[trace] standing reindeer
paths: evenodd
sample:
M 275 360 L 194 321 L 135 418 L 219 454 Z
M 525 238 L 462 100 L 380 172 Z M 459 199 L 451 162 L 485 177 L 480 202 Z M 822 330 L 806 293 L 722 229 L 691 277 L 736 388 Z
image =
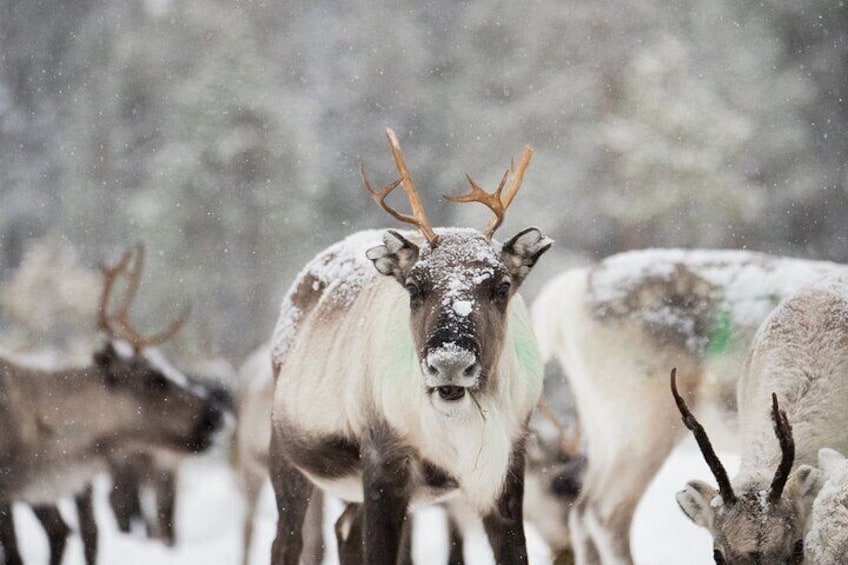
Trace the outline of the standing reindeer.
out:
M 709 444 L 706 435 L 691 415 L 684 410 L 685 404 L 674 391 L 688 428 L 695 430 L 706 459 L 719 484 L 718 490 L 700 481 L 692 481 L 676 498 L 683 511 L 693 522 L 708 529 L 714 538 L 715 558 L 717 563 L 802 563 L 804 556 L 804 536 L 808 528 L 812 503 L 821 485 L 820 472 L 814 468 L 819 450 L 826 446 L 845 452 L 848 445 L 848 349 L 848 278 L 843 276 L 825 279 L 783 301 L 764 322 L 754 341 L 747 365 L 738 387 L 739 417 L 744 448 L 739 471 L 731 482 Z M 769 397 L 779 443 L 768 436 Z
M 631 564 L 630 529 L 635 508 L 657 470 L 684 434 L 683 428 L 668 429 L 678 416 L 674 404 L 668 401 L 668 369 L 676 365 L 683 394 L 716 421 L 729 424 L 715 429 L 735 438 L 736 385 L 756 330 L 781 299 L 830 274 L 848 272 L 843 265 L 775 257 L 743 251 L 689 251 L 669 249 L 626 252 L 609 258 L 593 266 L 571 270 L 547 283 L 533 305 L 534 326 L 544 360 L 554 355 L 561 363 L 574 393 L 589 462 L 580 496 L 570 515 L 570 532 L 578 563 Z
M 501 245 L 491 239 L 521 184 L 533 151 L 527 148 L 517 168 L 510 167 L 494 194 L 486 193 L 472 181 L 472 193 L 454 200 L 484 202 L 496 214 L 484 233 L 468 229 L 433 229 L 428 221 L 392 130 L 386 130 L 400 178 L 382 189 L 373 191 L 363 172 L 363 182 L 378 204 L 393 217 L 416 226 L 420 232 L 383 232 L 367 231 L 356 234 L 320 253 L 300 275 L 285 298 L 271 345 L 275 385 L 269 465 L 279 513 L 272 563 L 296 565 L 302 549 L 301 526 L 314 485 L 349 502 L 362 505 L 364 520 L 364 563 L 393 565 L 399 559 L 409 506 L 461 495 L 481 514 L 498 563 L 527 563 L 522 516 L 524 445 L 527 421 L 541 393 L 542 369 L 528 315 L 516 290 L 552 242 L 535 228 L 527 228 Z M 388 195 L 401 184 L 414 211 L 411 216 L 397 212 L 385 202 Z
M 23 502 L 34 506 L 38 517 L 47 529 L 51 548 L 51 565 L 60 563 L 69 531 L 53 503 L 63 495 L 76 494 L 86 559 L 89 564 L 96 562 L 97 534 L 91 502 L 91 478 L 108 470 L 108 462 L 122 453 L 153 449 L 185 453 L 197 453 L 210 447 L 225 421 L 225 413 L 219 403 L 210 401 L 206 392 L 174 369 L 151 347 L 168 339 L 183 325 L 185 317 L 176 321 L 163 331 L 148 337 L 135 330 L 128 318 L 128 311 L 137 292 L 144 252 L 140 247 L 135 254 L 134 270 L 128 271 L 132 254 L 127 252 L 116 266 L 103 269 L 104 287 L 100 303 L 99 325 L 112 338 L 95 356 L 91 366 L 55 371 L 34 370 L 0 358 L 0 470 L 0 535 L 7 563 L 20 563 L 11 512 L 12 502 Z M 111 294 L 116 280 L 124 274 L 128 278 L 127 290 L 115 314 L 108 314 Z

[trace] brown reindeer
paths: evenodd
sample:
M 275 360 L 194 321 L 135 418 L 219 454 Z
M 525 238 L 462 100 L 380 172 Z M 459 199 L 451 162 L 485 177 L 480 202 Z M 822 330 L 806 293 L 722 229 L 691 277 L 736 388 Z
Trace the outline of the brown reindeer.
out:
M 196 453 L 208 449 L 224 423 L 225 411 L 218 403 L 210 401 L 206 392 L 170 366 L 152 346 L 167 340 L 181 328 L 185 321 L 185 316 L 158 333 L 146 337 L 129 322 L 129 309 L 137 293 L 143 262 L 143 250 L 140 246 L 134 254 L 126 252 L 116 266 L 103 268 L 104 286 L 100 303 L 99 326 L 111 339 L 95 354 L 93 365 L 58 371 L 35 370 L 0 359 L 0 497 L 0 536 L 8 563 L 20 563 L 10 509 L 13 502 L 24 502 L 36 507 L 36 514 L 47 528 L 51 544 L 51 563 L 59 564 L 68 530 L 53 504 L 60 496 L 76 494 L 87 564 L 96 561 L 97 534 L 91 507 L 90 480 L 97 474 L 108 470 L 108 462 L 122 453 L 153 449 L 182 453 Z M 109 313 L 112 291 L 117 280 L 123 276 L 128 280 L 126 292 L 114 313 Z
M 469 229 L 432 229 L 392 131 L 386 130 L 400 179 L 375 191 L 363 173 L 363 182 L 377 203 L 393 217 L 417 227 L 419 231 L 359 232 L 319 254 L 306 268 L 286 296 L 273 340 L 272 357 L 276 380 L 270 449 L 270 469 L 279 515 L 272 563 L 296 565 L 302 550 L 301 527 L 314 484 L 352 504 L 362 504 L 364 561 L 370 564 L 395 564 L 402 550 L 410 505 L 461 497 L 481 515 L 498 563 L 527 563 L 522 513 L 525 435 L 530 414 L 541 393 L 542 368 L 526 309 L 516 290 L 552 242 L 536 228 L 525 229 L 502 244 L 491 239 L 520 186 L 533 151 L 527 148 L 518 166 L 509 168 L 496 191 L 489 195 L 472 182 L 472 193 L 457 200 L 484 202 L 496 215 L 483 233 Z M 412 216 L 395 211 L 385 200 L 396 187 L 402 185 L 413 210 Z

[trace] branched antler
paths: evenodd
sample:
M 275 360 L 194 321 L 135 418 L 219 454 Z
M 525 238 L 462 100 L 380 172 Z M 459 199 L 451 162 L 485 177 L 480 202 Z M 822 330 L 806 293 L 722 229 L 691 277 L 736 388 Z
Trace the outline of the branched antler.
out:
M 144 247 L 140 244 L 136 247 L 134 255 L 132 250 L 127 250 L 113 267 L 105 266 L 101 267 L 104 283 L 99 303 L 98 316 L 98 327 L 113 338 L 126 340 L 138 351 L 168 340 L 181 329 L 188 319 L 189 310 L 161 331 L 149 336 L 145 336 L 134 327 L 129 319 L 129 310 L 137 294 L 144 262 Z M 126 276 L 127 282 L 126 289 L 119 306 L 113 314 L 108 313 L 115 282 L 122 276 Z M 130 261 L 134 258 L 131 269 Z
M 795 451 L 794 440 L 792 432 L 792 427 L 789 423 L 786 413 L 780 409 L 776 394 L 772 392 L 772 418 L 774 422 L 775 433 L 780 444 L 782 456 L 781 461 L 777 469 L 769 490 L 768 499 L 772 503 L 777 502 L 780 498 L 794 463 Z
M 438 237 L 433 230 L 432 226 L 427 218 L 416 188 L 411 179 L 396 136 L 392 128 L 386 128 L 386 134 L 389 140 L 391 150 L 400 178 L 378 190 L 373 189 L 366 176 L 364 165 L 360 165 L 360 171 L 363 183 L 372 198 L 382 209 L 401 222 L 412 224 L 420 230 L 432 247 L 438 243 Z M 402 213 L 389 206 L 386 199 L 393 190 L 401 184 L 412 209 L 412 215 Z
M 713 448 L 705 430 L 695 417 L 678 391 L 676 383 L 676 368 L 672 368 L 671 373 L 671 388 L 674 399 L 681 414 L 684 425 L 693 433 L 701 451 L 718 484 L 720 494 L 725 503 L 730 504 L 737 500 L 726 471 Z
M 522 184 L 526 170 L 532 158 L 533 149 L 526 145 L 517 169 L 512 162 L 505 173 L 497 188 L 491 193 L 487 192 L 474 182 L 467 173 L 466 177 L 472 189 L 465 195 L 445 196 L 450 201 L 459 203 L 478 202 L 485 205 L 493 212 L 494 216 L 485 229 L 483 234 L 490 240 L 498 228 L 502 224 L 506 210 L 511 204 Z M 509 187 L 504 195 L 503 193 L 508 180 L 510 182 Z

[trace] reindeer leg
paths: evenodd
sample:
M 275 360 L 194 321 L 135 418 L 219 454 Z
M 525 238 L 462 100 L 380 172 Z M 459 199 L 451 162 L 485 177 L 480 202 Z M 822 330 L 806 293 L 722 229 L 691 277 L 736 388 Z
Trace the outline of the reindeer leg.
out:
M 412 537 L 414 526 L 414 518 L 413 514 L 409 513 L 406 518 L 402 532 L 400 553 L 397 561 L 398 565 L 413 565 L 412 550 Z
M 98 542 L 98 531 L 93 506 L 93 486 L 90 484 L 85 487 L 82 493 L 75 495 L 75 503 L 79 517 L 80 529 L 84 551 L 85 561 L 87 565 L 96 565 Z
M 115 516 L 119 531 L 126 533 L 130 533 L 133 520 L 141 519 L 142 515 L 139 486 L 130 466 L 124 463 L 113 462 L 111 468 L 113 483 L 109 496 L 109 504 Z
M 50 565 L 60 565 L 63 557 L 66 545 L 67 539 L 71 532 L 71 530 L 61 515 L 57 507 L 51 504 L 33 506 L 33 511 L 39 521 L 47 534 L 50 551 Z
M 387 426 L 377 425 L 370 432 L 370 436 L 362 447 L 364 502 L 364 561 L 369 565 L 396 565 L 402 549 L 403 530 L 408 521 L 407 510 L 410 498 L 410 484 L 411 478 L 410 455 L 395 435 Z
M 503 491 L 499 498 L 493 511 L 483 517 L 483 525 L 493 550 L 495 561 L 499 564 L 525 564 L 528 562 L 522 512 L 524 487 L 525 457 L 523 441 L 514 446 L 506 477 Z
M 264 484 L 265 476 L 265 472 L 260 472 L 255 468 L 248 465 L 242 467 L 240 473 L 243 492 L 245 499 L 245 508 L 243 529 L 242 565 L 249 565 L 250 559 L 250 553 L 253 537 L 254 523 L 257 505 Z
M 172 547 L 175 545 L 176 537 L 174 524 L 175 520 L 176 484 L 176 476 L 174 472 L 170 470 L 165 469 L 159 471 L 155 481 L 154 488 L 156 495 L 157 529 L 157 537 L 163 540 L 167 546 Z
M 281 447 L 283 442 L 276 436 L 280 433 L 273 426 L 270 453 L 270 474 L 278 512 L 277 531 L 272 547 L 271 561 L 273 565 L 298 565 L 303 546 L 302 527 L 313 490 L 311 482 L 297 469 L 287 461 Z
M 463 551 L 464 541 L 460 527 L 452 514 L 449 507 L 447 510 L 447 515 L 449 539 L 449 548 L 448 565 L 464 565 L 464 555 Z
M 348 503 L 335 525 L 335 531 L 340 565 L 361 565 L 363 562 L 363 535 L 362 528 L 363 512 L 362 505 L 357 503 Z
M 324 555 L 323 524 L 323 519 L 324 515 L 323 508 L 323 493 L 318 489 L 314 489 L 307 511 L 304 527 L 304 548 L 302 556 L 302 565 L 321 565 Z
M 5 562 L 6 565 L 24 565 L 18 548 L 12 509 L 12 503 L 4 503 L 0 505 L 0 541 L 3 546 Z

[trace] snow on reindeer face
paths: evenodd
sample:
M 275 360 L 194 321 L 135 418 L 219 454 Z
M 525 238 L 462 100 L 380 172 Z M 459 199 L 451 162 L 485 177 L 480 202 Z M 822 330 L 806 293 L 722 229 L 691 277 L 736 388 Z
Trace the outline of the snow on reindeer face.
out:
M 496 377 L 496 366 L 502 350 L 506 331 L 507 307 L 510 299 L 538 259 L 553 244 L 537 228 L 527 228 L 502 245 L 471 229 L 443 229 L 437 231 L 438 241 L 436 245 L 424 244 L 420 247 L 396 231 L 389 231 L 384 236 L 384 244 L 368 250 L 367 255 L 380 273 L 394 278 L 409 292 L 410 308 L 410 322 L 427 393 L 436 408 L 447 415 L 463 414 L 470 406 L 471 400 L 465 392 L 484 391 Z

